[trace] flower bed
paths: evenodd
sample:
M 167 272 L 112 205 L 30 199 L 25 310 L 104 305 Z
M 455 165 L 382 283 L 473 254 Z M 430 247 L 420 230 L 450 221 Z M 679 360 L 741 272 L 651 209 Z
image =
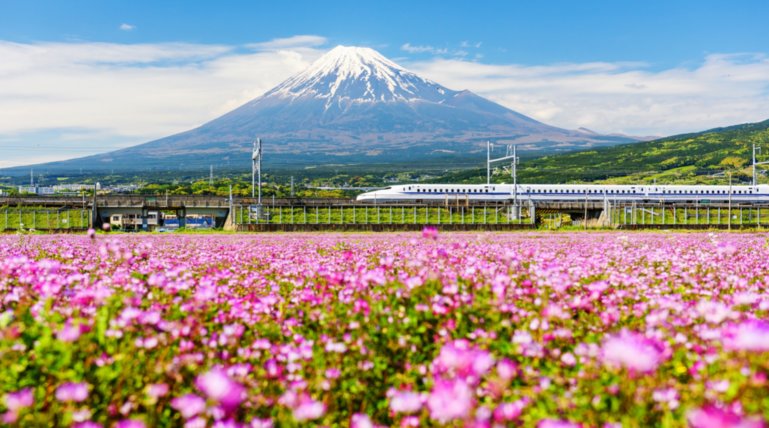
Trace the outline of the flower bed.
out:
M 0 415 L 6 424 L 123 427 L 160 426 L 299 426 L 308 424 L 350 426 L 623 426 L 762 427 L 769 418 L 769 243 L 764 235 L 713 234 L 441 234 L 429 229 L 422 234 L 370 235 L 5 236 L 0 236 Z

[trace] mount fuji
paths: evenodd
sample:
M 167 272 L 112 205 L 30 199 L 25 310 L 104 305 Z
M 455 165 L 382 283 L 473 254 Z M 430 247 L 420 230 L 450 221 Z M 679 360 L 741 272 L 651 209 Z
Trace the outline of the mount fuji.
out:
M 98 155 L 37 166 L 49 172 L 82 169 L 92 170 L 201 169 L 210 165 L 249 169 L 251 143 L 257 136 L 263 139 L 265 150 L 265 163 L 276 165 L 313 165 L 348 163 L 418 162 L 442 159 L 479 158 L 485 155 L 485 141 L 518 143 L 521 148 L 546 153 L 635 141 L 630 137 L 601 135 L 583 130 L 567 130 L 547 125 L 465 90 L 455 91 L 416 75 L 369 48 L 337 46 L 314 62 L 310 67 L 257 98 L 226 114 L 195 129 L 132 147 Z

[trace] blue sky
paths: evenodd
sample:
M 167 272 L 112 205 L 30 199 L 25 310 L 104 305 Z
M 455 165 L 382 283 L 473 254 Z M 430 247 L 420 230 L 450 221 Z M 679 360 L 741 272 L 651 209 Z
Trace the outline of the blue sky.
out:
M 481 52 L 487 62 L 530 64 L 599 61 L 643 61 L 659 67 L 699 62 L 704 54 L 716 52 L 751 52 L 765 50 L 769 43 L 766 18 L 769 14 L 769 2 L 760 0 L 750 1 L 668 1 L 385 1 L 375 2 L 349 1 L 283 1 L 279 2 L 239 1 L 208 2 L 204 1 L 39 1 L 0 1 L 0 39 L 22 42 L 47 41 L 98 41 L 122 43 L 188 42 L 199 43 L 244 44 L 302 34 L 317 34 L 326 37 L 331 44 L 359 44 L 378 47 L 387 56 L 397 56 L 399 47 L 406 43 L 456 50 L 463 42 L 482 43 Z M 134 26 L 134 31 L 119 31 L 123 23 Z
M 71 157 L 140 143 L 197 126 L 257 96 L 304 67 L 336 44 L 369 46 L 418 73 L 454 89 L 468 89 L 546 123 L 567 128 L 587 127 L 602 132 L 619 132 L 637 135 L 664 135 L 769 118 L 769 1 L 752 1 L 410 1 L 263 2 L 251 1 L 0 1 L 0 110 L 11 113 L 0 117 L 0 167 Z M 38 147 L 32 155 L 25 147 Z

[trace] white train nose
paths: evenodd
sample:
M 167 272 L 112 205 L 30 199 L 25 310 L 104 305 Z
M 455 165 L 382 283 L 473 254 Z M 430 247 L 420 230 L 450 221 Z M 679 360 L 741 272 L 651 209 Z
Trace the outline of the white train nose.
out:
M 367 192 L 357 196 L 356 200 L 359 201 L 363 201 L 376 200 L 377 196 L 377 192 Z

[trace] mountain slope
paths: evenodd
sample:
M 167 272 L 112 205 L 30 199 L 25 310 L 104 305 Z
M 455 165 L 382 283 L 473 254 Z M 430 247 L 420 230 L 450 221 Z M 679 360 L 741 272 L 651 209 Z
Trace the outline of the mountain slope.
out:
M 735 180 L 749 180 L 752 157 L 752 144 L 763 145 L 764 150 L 769 150 L 769 120 L 760 122 L 713 129 L 702 132 L 685 134 L 644 142 L 620 145 L 598 149 L 546 156 L 522 162 L 518 172 L 522 181 L 534 183 L 606 180 L 613 182 L 632 183 L 655 180 L 659 182 L 696 182 L 704 180 L 709 175 L 731 171 Z M 759 156 L 759 161 L 769 159 L 769 151 L 766 156 Z
M 39 166 L 50 171 L 82 168 L 123 170 L 183 168 L 190 169 L 211 165 L 249 168 L 251 143 L 257 136 L 265 141 L 265 163 L 299 165 L 346 162 L 367 163 L 441 158 L 450 155 L 456 157 L 482 157 L 484 140 L 513 141 L 526 145 L 528 149 L 549 152 L 635 141 L 625 136 L 604 136 L 589 132 L 571 131 L 549 126 L 467 91 L 453 91 L 408 71 L 369 48 L 338 46 L 320 58 L 304 71 L 288 79 L 263 95 L 228 113 L 193 130 L 114 152 Z

